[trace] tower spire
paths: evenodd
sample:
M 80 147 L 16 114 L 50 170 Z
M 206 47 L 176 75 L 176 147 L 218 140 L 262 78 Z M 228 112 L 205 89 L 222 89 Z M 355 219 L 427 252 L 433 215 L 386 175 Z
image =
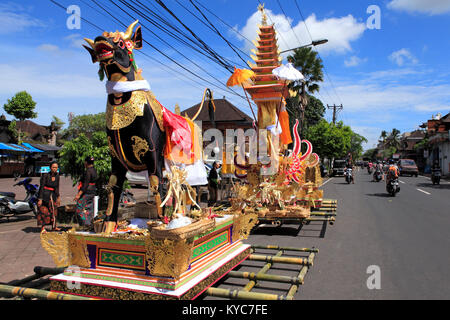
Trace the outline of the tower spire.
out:
M 257 8 L 261 13 L 262 15 L 262 24 L 263 26 L 267 26 L 267 14 L 266 16 L 265 11 L 264 4 L 259 4 Z

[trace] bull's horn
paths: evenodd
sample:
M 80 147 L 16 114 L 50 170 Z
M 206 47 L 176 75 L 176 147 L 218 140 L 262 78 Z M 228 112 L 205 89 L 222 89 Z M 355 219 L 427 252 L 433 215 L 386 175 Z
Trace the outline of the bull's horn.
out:
M 84 38 L 84 40 L 93 48 L 91 49 L 95 49 L 94 41 L 92 39 Z
M 135 26 L 138 22 L 138 20 L 136 20 L 136 21 L 129 25 L 129 26 L 126 31 L 124 35 L 124 40 L 130 40 L 133 32 L 133 30 Z

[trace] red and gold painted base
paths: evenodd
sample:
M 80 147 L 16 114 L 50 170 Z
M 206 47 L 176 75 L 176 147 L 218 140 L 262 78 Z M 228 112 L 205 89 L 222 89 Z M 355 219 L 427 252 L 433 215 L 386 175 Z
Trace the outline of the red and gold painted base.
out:
M 106 236 L 102 234 L 84 233 L 69 234 L 70 243 L 77 243 L 83 246 L 83 250 L 78 250 L 78 254 L 84 256 L 76 260 L 85 262 L 67 267 L 63 273 L 50 278 L 51 283 L 50 287 L 51 291 L 104 299 L 112 299 L 155 300 L 164 299 L 172 300 L 187 299 L 194 299 L 244 260 L 250 255 L 250 246 L 242 243 L 243 235 L 247 234 L 246 230 L 240 230 L 251 228 L 243 218 L 230 217 L 216 222 L 215 228 L 206 233 L 190 239 L 177 241 L 165 239 L 153 239 L 149 236 L 133 239 Z

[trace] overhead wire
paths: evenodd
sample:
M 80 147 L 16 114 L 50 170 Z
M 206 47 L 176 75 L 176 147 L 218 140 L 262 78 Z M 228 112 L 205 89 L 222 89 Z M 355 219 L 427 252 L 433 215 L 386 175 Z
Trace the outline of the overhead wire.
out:
M 326 76 L 329 81 L 334 92 L 340 103 L 342 104 L 342 101 L 336 90 L 333 82 L 327 71 L 327 69 L 324 64 L 324 69 Z M 301 10 L 298 4 L 297 0 L 294 0 L 297 8 L 299 12 L 304 24 L 308 34 L 311 40 L 311 43 L 313 40 L 310 31 L 307 25 Z M 321 58 L 320 53 L 316 50 L 315 50 L 321 59 L 323 61 L 322 56 Z
M 145 39 L 143 39 L 144 42 L 164 56 L 171 61 L 176 64 L 184 70 L 195 76 L 205 82 L 217 88 L 221 89 L 233 94 L 239 95 L 225 86 L 222 88 L 217 85 L 193 72 L 157 48 Z M 91 0 L 114 19 L 118 22 L 125 27 L 128 26 L 122 22 L 118 19 L 95 0 Z M 217 81 L 219 85 L 223 86 L 223 82 L 218 79 L 214 77 L 204 69 L 202 70 L 206 72 Z M 124 10 L 119 6 L 112 1 L 110 1 L 125 13 L 129 16 L 134 19 L 129 13 Z M 153 34 L 156 36 L 158 36 L 155 34 L 141 22 L 141 25 L 147 29 Z M 181 54 L 178 50 L 166 43 L 168 45 L 175 50 Z M 194 65 L 196 63 L 191 60 L 183 55 L 187 59 L 191 61 Z M 201 68 L 197 63 L 196 66 Z M 129 8 L 132 10 L 134 8 Z M 240 98 L 244 98 L 243 96 Z M 159 40 L 163 41 L 162 39 Z
M 167 55 L 147 41 L 145 40 L 143 41 L 149 45 L 149 46 L 187 72 L 190 73 L 200 80 L 210 84 L 216 88 L 220 91 L 227 92 L 237 96 L 242 99 L 246 99 L 246 98 L 227 87 L 225 89 L 221 88 L 200 76 L 194 73 Z M 144 55 L 145 57 L 154 61 L 160 65 L 164 68 L 172 72 L 179 79 L 180 79 L 179 75 L 187 79 L 191 82 L 202 86 L 203 84 L 199 82 L 185 74 L 177 72 L 176 70 L 155 58 L 142 51 L 138 51 L 138 53 Z M 100 31 L 104 31 L 104 28 L 100 27 L 94 23 L 83 17 L 81 19 L 87 23 Z M 108 11 L 111 8 L 105 8 L 98 3 L 94 0 L 92 0 L 95 4 L 101 8 L 105 13 L 114 18 Z M 62 9 L 67 10 L 65 7 L 58 2 L 53 0 L 49 0 L 54 4 Z M 87 5 L 92 9 L 104 16 L 107 16 L 100 11 L 95 9 L 93 6 L 89 5 L 83 1 Z M 116 18 L 116 21 L 123 26 L 128 27 Z M 215 78 L 221 85 L 223 82 Z M 127 11 L 121 10 L 125 13 L 130 16 Z M 164 42 L 166 41 L 160 38 L 158 39 Z M 111 2 L 117 6 L 117 4 L 112 1 Z M 143 25 L 144 28 L 149 29 L 149 28 Z M 215 56 L 218 57 L 220 60 L 220 56 Z M 124 1 L 121 1 L 123 5 Z M 245 107 L 247 109 L 249 108 Z
M 159 64 L 163 67 L 172 71 L 175 76 L 180 80 L 179 75 L 181 75 L 186 78 L 192 82 L 200 85 L 199 89 L 203 90 L 204 86 L 204 84 L 199 82 L 194 79 L 191 78 L 184 74 L 179 73 L 178 71 L 167 65 L 155 58 L 142 51 L 138 51 L 138 52 L 146 57 Z M 99 27 L 99 26 L 87 19 L 83 17 L 80 17 L 83 21 L 87 23 L 93 27 L 103 32 L 104 28 Z M 67 8 L 58 2 L 54 0 L 50 0 L 51 2 L 60 8 L 66 11 L 67 11 Z M 224 89 L 219 88 L 220 92 Z M 239 96 L 244 99 L 246 99 L 242 96 Z M 193 86 L 191 83 L 188 84 Z

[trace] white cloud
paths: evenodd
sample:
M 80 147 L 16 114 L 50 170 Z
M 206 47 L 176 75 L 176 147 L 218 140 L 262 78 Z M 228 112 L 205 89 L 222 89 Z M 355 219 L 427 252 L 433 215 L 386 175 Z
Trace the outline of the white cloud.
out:
M 27 13 L 21 6 L 13 3 L 4 3 L 0 5 L 0 34 L 9 34 L 23 31 L 28 28 L 35 27 L 44 27 L 45 23 L 38 19 L 34 18 Z
M 360 64 L 365 62 L 369 59 L 366 58 L 362 59 L 356 56 L 351 56 L 350 58 L 344 61 L 345 66 L 348 67 L 352 67 L 360 65 Z
M 352 50 L 351 43 L 361 37 L 366 27 L 364 23 L 359 23 L 353 15 L 337 18 L 328 18 L 321 20 L 317 19 L 315 14 L 311 14 L 304 22 L 300 21 L 295 25 L 292 19 L 281 14 L 280 15 L 274 14 L 271 10 L 265 9 L 266 13 L 269 17 L 267 21 L 270 24 L 274 23 L 277 32 L 278 46 L 281 51 L 311 43 L 311 39 L 308 33 L 309 31 L 313 40 L 324 39 L 328 39 L 328 43 L 317 46 L 317 50 L 322 53 L 334 52 L 339 53 L 344 53 Z M 258 10 L 248 19 L 244 27 L 240 29 L 236 27 L 243 36 L 250 40 L 256 39 L 258 30 L 257 25 L 261 23 L 261 14 Z M 246 47 L 247 51 L 255 47 L 246 42 Z M 308 27 L 308 31 L 305 26 L 305 22 Z M 241 41 L 242 37 L 238 36 Z
M 80 34 L 72 34 L 63 38 L 68 41 L 69 41 L 70 45 L 70 47 L 77 48 L 82 48 L 82 44 L 87 45 L 87 44 L 83 38 Z
M 435 15 L 442 14 L 450 12 L 450 1 L 446 0 L 393 0 L 387 4 L 387 7 L 391 9 L 410 12 L 410 13 L 414 12 L 425 13 L 431 15 Z
M 403 48 L 399 50 L 394 52 L 389 56 L 389 60 L 390 60 L 395 63 L 399 66 L 403 66 L 406 63 L 417 64 L 418 60 L 414 57 L 408 49 Z
M 42 51 L 51 52 L 57 52 L 59 51 L 59 47 L 55 45 L 49 44 L 43 44 L 39 46 L 38 45 L 37 49 Z

